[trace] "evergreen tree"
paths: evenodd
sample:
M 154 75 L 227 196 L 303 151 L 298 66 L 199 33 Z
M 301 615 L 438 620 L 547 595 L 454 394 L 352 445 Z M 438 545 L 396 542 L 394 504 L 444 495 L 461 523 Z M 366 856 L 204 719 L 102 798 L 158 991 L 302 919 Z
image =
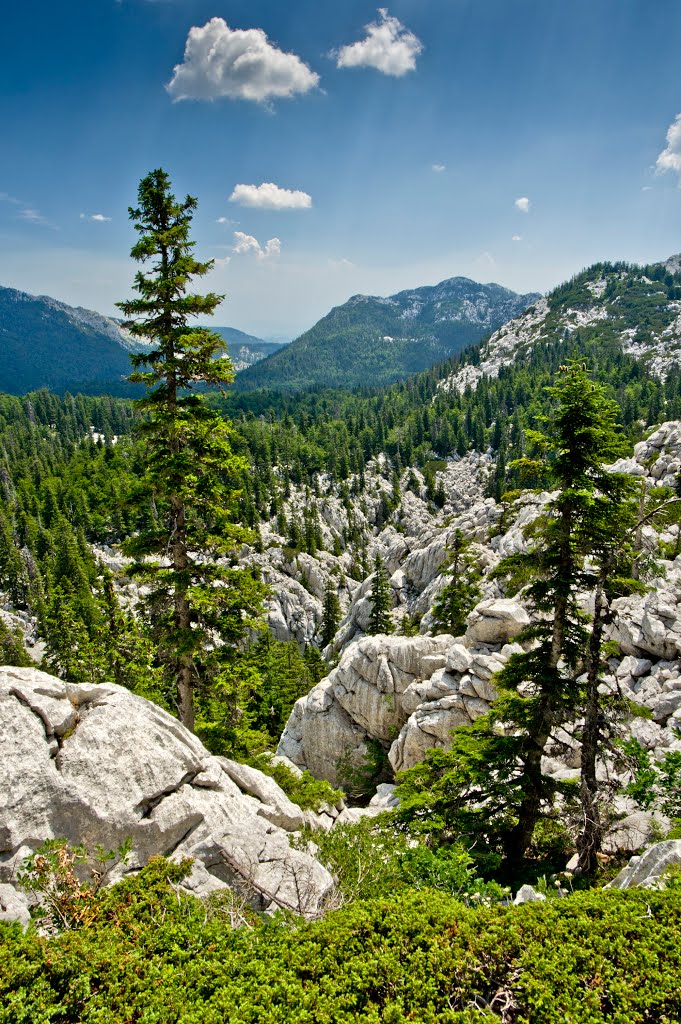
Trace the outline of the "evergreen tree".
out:
M 556 486 L 558 493 L 525 532 L 532 542 L 529 551 L 506 558 L 495 572 L 518 587 L 525 585 L 525 599 L 534 612 L 536 621 L 517 638 L 533 644 L 527 652 L 514 654 L 494 679 L 500 695 L 488 714 L 469 727 L 454 731 L 451 751 L 433 751 L 423 764 L 405 773 L 402 790 L 407 817 L 428 808 L 436 819 L 463 831 L 485 835 L 492 849 L 502 849 L 510 875 L 517 875 L 541 815 L 553 813 L 557 794 L 570 798 L 572 788 L 542 773 L 541 761 L 551 734 L 576 717 L 583 703 L 583 690 L 578 681 L 591 637 L 579 601 L 579 594 L 593 586 L 593 569 L 584 561 L 594 550 L 593 518 L 595 503 L 604 495 L 611 495 L 616 509 L 616 488 L 603 466 L 623 453 L 623 441 L 614 428 L 616 407 L 605 396 L 603 388 L 591 381 L 584 367 L 573 363 L 561 372 L 548 394 L 554 404 L 544 433 L 527 433 L 539 457 L 523 459 L 519 468 Z
M 433 624 L 435 633 L 450 633 L 457 637 L 465 631 L 467 615 L 481 598 L 479 583 L 482 575 L 475 555 L 471 553 L 471 541 L 465 538 L 461 530 L 457 529 L 447 549 L 447 557 L 444 570 L 449 579 L 439 594 L 433 608 Z
M 321 626 L 321 638 L 322 646 L 325 647 L 333 641 L 340 622 L 341 614 L 341 609 L 339 599 L 336 590 L 329 581 L 325 587 L 323 603 L 323 614 Z
M 161 656 L 176 687 L 180 719 L 190 730 L 194 728 L 194 691 L 197 684 L 209 682 L 217 637 L 231 647 L 243 637 L 250 615 L 259 610 L 263 591 L 261 584 L 249 573 L 225 566 L 219 557 L 232 555 L 247 533 L 233 522 L 240 495 L 239 485 L 247 469 L 246 458 L 234 454 L 234 430 L 206 401 L 201 389 L 207 386 L 221 389 L 233 380 L 233 369 L 224 352 L 223 338 L 207 329 L 190 325 L 190 318 L 211 316 L 223 298 L 211 292 L 204 295 L 188 293 L 190 279 L 208 274 L 214 263 L 196 261 L 188 231 L 197 200 L 189 196 L 181 203 L 171 194 L 168 175 L 159 168 L 140 182 L 137 207 L 129 211 L 140 237 L 130 253 L 134 259 L 150 267 L 136 274 L 134 287 L 139 297 L 119 304 L 132 335 L 152 342 L 151 349 L 131 357 L 135 368 L 129 381 L 146 385 L 146 396 L 138 403 L 145 416 L 138 430 L 145 445 L 146 466 L 137 490 L 137 503 L 154 504 L 157 519 L 127 542 L 126 551 L 136 559 L 130 572 L 147 584 L 146 604 L 153 618 Z
M 394 628 L 390 612 L 392 608 L 392 592 L 381 556 L 377 554 L 374 561 L 374 574 L 370 596 L 372 607 L 367 631 L 369 635 L 384 634 L 391 634 Z

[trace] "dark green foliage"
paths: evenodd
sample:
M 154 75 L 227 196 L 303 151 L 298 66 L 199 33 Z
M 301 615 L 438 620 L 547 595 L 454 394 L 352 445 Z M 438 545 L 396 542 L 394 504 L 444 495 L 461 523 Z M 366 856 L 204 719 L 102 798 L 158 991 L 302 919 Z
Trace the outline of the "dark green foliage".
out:
M 325 588 L 323 606 L 323 615 L 321 629 L 321 641 L 322 647 L 325 647 L 333 641 L 341 619 L 341 611 L 340 604 L 337 592 L 330 581 Z
M 681 751 L 667 751 L 659 761 L 654 761 L 649 753 L 634 739 L 630 739 L 623 744 L 623 748 L 630 761 L 633 778 L 624 791 L 630 796 L 644 809 L 657 808 L 665 815 L 675 821 L 681 821 Z
M 446 559 L 443 571 L 448 578 L 432 608 L 434 633 L 450 633 L 456 637 L 465 632 L 467 616 L 482 596 L 479 584 L 482 574 L 476 557 L 471 551 L 471 543 L 458 528 L 448 545 Z
M 340 804 L 343 798 L 342 791 L 335 789 L 325 780 L 316 779 L 307 769 L 299 775 L 282 763 L 274 763 L 269 755 L 265 754 L 251 760 L 251 764 L 271 777 L 283 790 L 292 802 L 304 809 L 309 809 L 319 812 L 327 805 L 335 806 Z
M 390 634 L 395 630 L 390 613 L 392 609 L 393 601 L 392 591 L 383 562 L 379 555 L 375 555 L 374 571 L 371 589 L 369 597 L 372 607 L 367 631 L 369 635 L 384 634 Z
M 197 696 L 197 714 L 196 733 L 212 753 L 248 759 L 275 748 L 296 700 L 307 694 L 326 672 L 326 663 L 309 648 L 302 652 L 295 641 L 284 642 L 275 640 L 269 632 L 263 631 L 255 640 L 241 648 L 238 654 L 223 669 L 210 688 L 203 688 Z
M 0 616 L 0 665 L 10 665 L 22 667 L 27 667 L 33 664 L 25 650 L 23 633 L 19 627 L 11 628 Z
M 515 1024 L 675 1024 L 681 1016 L 681 892 L 640 890 L 580 893 L 561 900 L 515 907 L 470 909 L 443 891 L 402 892 L 335 911 L 322 921 L 290 927 L 273 921 L 252 922 L 256 927 L 233 930 L 217 906 L 213 912 L 175 888 L 186 868 L 157 860 L 140 873 L 99 894 L 95 919 L 90 924 L 52 939 L 0 925 L 0 1024 L 167 1024 L 309 1024 L 313 1022 L 384 1024 L 452 1024 L 502 1020 Z

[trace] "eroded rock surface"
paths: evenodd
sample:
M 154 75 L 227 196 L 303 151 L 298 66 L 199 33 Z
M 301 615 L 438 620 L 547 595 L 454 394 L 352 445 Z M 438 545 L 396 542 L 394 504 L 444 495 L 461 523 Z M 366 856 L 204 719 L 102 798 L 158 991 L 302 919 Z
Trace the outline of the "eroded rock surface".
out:
M 131 837 L 133 854 L 127 869 L 140 868 L 153 854 L 196 859 L 187 887 L 199 895 L 230 885 L 246 889 L 264 909 L 279 902 L 311 913 L 332 883 L 329 874 L 311 855 L 291 849 L 287 833 L 303 824 L 302 813 L 269 777 L 247 767 L 210 755 L 197 738 L 163 710 L 117 685 L 73 685 L 36 670 L 0 667 L 0 885 L 14 885 L 20 861 L 46 839 L 63 837 L 92 851 L 99 844 L 112 850 Z

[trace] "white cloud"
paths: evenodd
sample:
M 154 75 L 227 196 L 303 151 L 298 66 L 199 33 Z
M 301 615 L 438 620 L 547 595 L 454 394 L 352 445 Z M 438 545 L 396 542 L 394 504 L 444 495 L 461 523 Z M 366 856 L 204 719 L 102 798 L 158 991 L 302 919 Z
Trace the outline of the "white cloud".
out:
M 439 163 L 434 163 L 432 166 L 432 170 L 437 173 L 441 173 L 446 171 L 446 165 Z
M 653 190 L 653 187 L 649 185 L 645 185 L 647 186 L 642 186 L 641 191 L 645 192 Z
M 531 205 L 529 198 L 525 197 L 520 197 L 515 200 L 514 204 L 516 208 L 520 211 L 524 213 L 529 213 Z
M 512 237 L 512 241 L 517 242 L 522 241 L 522 236 L 518 235 L 519 234 L 514 234 Z
M 253 254 L 259 259 L 263 259 L 280 255 L 281 249 L 281 243 L 279 239 L 275 237 L 267 241 L 263 248 L 256 238 L 240 231 L 235 231 L 233 253 L 239 255 L 244 255 Z
M 379 21 L 369 23 L 366 27 L 367 34 L 364 39 L 342 47 L 332 54 L 336 59 L 337 67 L 341 68 L 360 67 L 372 67 L 385 74 L 399 77 L 416 68 L 416 59 L 423 50 L 423 43 L 395 17 L 389 15 L 387 8 L 379 8 Z
M 259 185 L 237 184 L 229 197 L 229 201 L 247 207 L 272 210 L 297 209 L 308 209 L 313 205 L 310 195 L 303 191 L 282 188 L 271 182 L 265 182 Z
M 216 258 L 215 257 L 213 261 L 214 265 L 213 269 L 218 270 L 224 268 L 230 264 L 231 260 L 231 256 L 225 256 L 227 257 Z
M 351 261 L 345 258 L 336 259 L 328 258 L 328 264 L 330 268 L 344 270 L 355 268 L 355 264 Z
M 276 98 L 288 98 L 298 93 L 306 93 L 318 84 L 319 78 L 297 55 L 283 52 L 271 43 L 262 29 L 232 30 L 222 18 L 214 17 L 202 27 L 191 27 L 186 42 L 183 63 L 175 65 L 171 80 L 165 87 L 174 100 L 212 100 L 223 97 L 263 102 Z
M 33 224 L 46 226 L 54 230 L 58 230 L 57 226 L 48 220 L 39 210 L 34 207 L 30 206 L 23 200 L 4 192 L 0 192 L 0 202 L 6 202 L 13 206 L 22 208 L 16 214 L 17 218 Z
M 665 173 L 670 171 L 679 173 L 681 176 L 681 114 L 678 114 L 666 133 L 667 147 L 657 156 L 656 169 L 658 173 Z
M 84 213 L 80 213 L 80 219 L 100 223 L 110 222 L 112 218 L 103 214 L 99 213 L 88 215 Z
M 21 210 L 19 214 L 20 218 L 33 223 L 45 223 L 45 218 L 37 209 L 28 207 Z
M 223 225 L 231 224 L 232 222 L 229 218 L 222 216 L 216 219 L 216 223 Z

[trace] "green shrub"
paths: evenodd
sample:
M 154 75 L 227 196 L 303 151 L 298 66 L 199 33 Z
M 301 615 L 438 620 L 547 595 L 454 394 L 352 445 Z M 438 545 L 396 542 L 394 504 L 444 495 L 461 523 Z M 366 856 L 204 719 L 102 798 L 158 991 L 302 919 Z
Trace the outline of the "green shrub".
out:
M 302 775 L 298 775 L 284 764 L 272 762 L 268 753 L 250 760 L 251 765 L 273 778 L 290 799 L 303 809 L 308 809 L 319 812 L 325 804 L 338 805 L 343 799 L 343 792 L 332 787 L 328 781 L 315 778 L 308 770 L 303 771 Z
M 221 915 L 206 912 L 203 903 L 176 890 L 185 867 L 156 860 L 139 874 L 99 894 L 97 915 L 91 924 L 49 939 L 7 924 L 0 927 L 0 1024 L 258 1024 L 407 1024 L 471 1024 L 484 1020 L 523 1024 L 676 1024 L 681 1017 L 681 890 L 590 891 L 542 904 L 470 909 L 443 893 L 405 891 L 331 913 L 322 921 L 295 926 L 271 919 L 235 931 Z

